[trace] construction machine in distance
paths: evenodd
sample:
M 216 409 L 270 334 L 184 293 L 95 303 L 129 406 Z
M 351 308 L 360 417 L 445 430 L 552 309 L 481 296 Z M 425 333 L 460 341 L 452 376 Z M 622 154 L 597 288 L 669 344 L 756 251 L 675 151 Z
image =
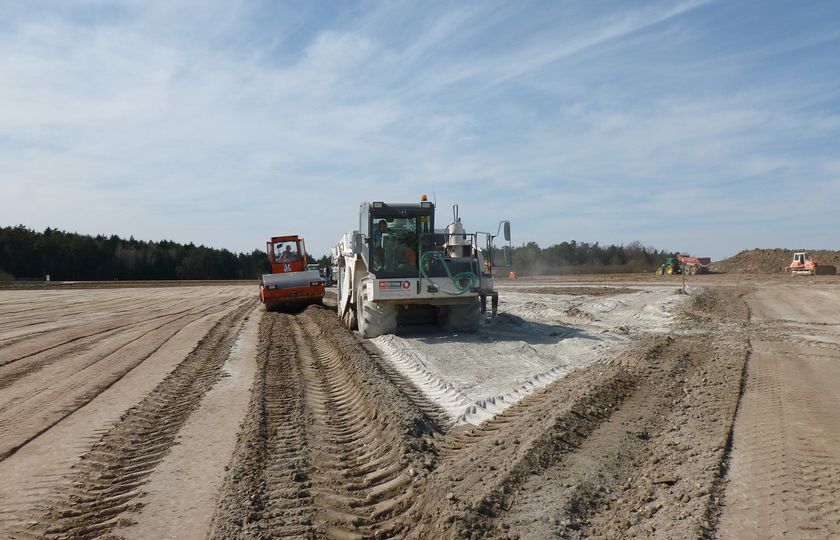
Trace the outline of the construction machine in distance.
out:
M 708 257 L 697 257 L 681 254 L 677 254 L 677 258 L 682 268 L 683 272 L 689 275 L 693 275 L 701 273 L 707 273 L 710 271 L 711 259 Z
M 707 273 L 710 271 L 711 259 L 707 257 L 696 257 L 680 254 L 676 254 L 676 256 L 667 258 L 665 262 L 656 270 L 656 275 L 663 275 L 682 274 L 693 275 L 701 273 Z
M 435 205 L 424 196 L 419 203 L 363 202 L 360 207 L 358 229 L 345 234 L 332 250 L 333 261 L 337 269 L 336 280 L 338 301 L 337 312 L 344 325 L 351 329 L 358 329 L 362 337 L 371 338 L 394 332 L 399 325 L 436 323 L 446 331 L 459 332 L 475 332 L 487 315 L 487 300 L 491 304 L 489 317 L 495 317 L 498 305 L 498 295 L 493 286 L 493 268 L 511 265 L 510 222 L 501 221 L 495 234 L 480 232 L 466 233 L 459 216 L 457 204 L 453 208 L 453 222 L 443 229 L 435 229 Z M 505 264 L 494 264 L 494 251 L 500 254 L 493 244 L 501 229 L 507 243 L 501 251 Z
M 271 273 L 261 275 L 259 290 L 260 299 L 267 311 L 273 311 L 285 307 L 295 307 L 311 304 L 318 304 L 322 302 L 325 292 L 325 284 L 318 270 L 310 270 L 307 266 L 307 256 L 304 240 L 296 235 L 272 237 L 267 243 L 267 254 L 271 267 Z
M 677 257 L 668 257 L 665 261 L 656 271 L 656 275 L 667 275 L 678 274 L 682 273 L 681 265 Z
M 836 267 L 832 265 L 819 264 L 806 252 L 796 252 L 793 256 L 793 260 L 785 270 L 792 275 L 836 275 Z

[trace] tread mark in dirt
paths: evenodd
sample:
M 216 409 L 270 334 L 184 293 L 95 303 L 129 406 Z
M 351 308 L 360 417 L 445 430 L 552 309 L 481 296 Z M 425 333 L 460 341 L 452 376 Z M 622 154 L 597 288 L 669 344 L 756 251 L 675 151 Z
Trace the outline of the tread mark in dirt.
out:
M 22 341 L 44 335 L 49 337 L 58 331 L 62 330 L 81 333 L 69 338 L 59 339 L 45 347 L 35 351 L 8 357 L 0 363 L 0 367 L 21 360 L 82 340 L 95 337 L 119 329 L 149 322 L 164 317 L 183 314 L 195 309 L 195 307 L 179 311 L 172 312 L 164 307 L 151 305 L 145 308 L 141 306 L 135 306 L 134 310 L 126 310 L 115 313 L 113 317 L 104 320 L 100 319 L 80 325 L 73 325 L 69 323 L 62 327 L 39 331 L 14 338 L 14 342 L 3 343 L 2 349 Z M 126 317 L 130 318 L 139 314 L 144 315 L 141 319 L 133 322 L 120 323 L 120 317 Z M 63 315 L 71 320 L 75 312 Z M 104 310 L 107 304 L 98 307 Z M 234 299 L 224 302 L 229 303 Z M 83 314 L 84 310 L 77 313 Z M 53 341 L 51 338 L 46 341 Z
M 840 484 L 840 439 L 834 429 L 840 397 L 828 382 L 837 371 L 833 360 L 822 360 L 809 354 L 797 344 L 792 347 L 775 343 L 759 342 L 748 369 L 748 385 L 743 402 L 743 414 L 752 421 L 736 425 L 733 461 L 717 534 L 721 539 L 747 536 L 778 537 L 787 536 L 825 538 L 840 535 L 840 511 L 836 505 Z M 799 370 L 797 378 L 785 374 L 789 370 Z
M 311 307 L 299 316 L 269 313 L 263 319 L 258 367 L 260 383 L 255 388 L 249 415 L 243 427 L 210 537 L 249 538 L 266 534 L 347 538 L 366 537 L 392 537 L 404 532 L 405 525 L 398 519 L 414 505 L 416 473 L 430 456 L 425 454 L 424 437 L 434 430 L 432 420 L 412 403 L 402 389 L 383 377 L 377 363 L 348 331 L 338 325 L 330 312 Z M 283 414 L 271 415 L 278 397 L 266 390 L 273 385 L 288 388 Z M 265 409 L 268 413 L 260 431 L 257 411 Z M 301 517 L 297 524 L 287 521 L 289 517 Z M 282 446 L 277 434 L 289 444 Z
M 35 532 L 44 537 L 95 538 L 106 534 L 121 522 L 121 513 L 142 506 L 137 500 L 142 486 L 155 467 L 165 456 L 174 442 L 178 432 L 204 396 L 221 376 L 221 370 L 247 314 L 254 308 L 254 299 L 221 319 L 199 343 L 196 347 L 143 401 L 128 411 L 118 423 L 104 434 L 67 477 L 67 485 L 60 487 L 55 499 L 43 509 L 38 531 L 23 531 L 27 533 Z
M 319 339 L 317 328 L 305 327 L 298 324 L 294 326 L 294 338 L 301 355 L 301 367 L 308 385 L 307 404 L 314 418 L 310 433 L 324 453 L 323 459 L 314 461 L 313 493 L 323 510 L 315 519 L 324 523 L 330 536 L 342 536 L 361 530 L 367 533 L 388 532 L 387 518 L 393 513 L 399 513 L 409 503 L 411 478 L 400 461 L 404 450 L 394 432 L 379 422 L 375 411 L 368 410 L 365 397 L 358 387 L 349 383 L 339 352 Z
M 177 321 L 187 318 L 192 322 L 208 315 L 220 311 L 216 305 L 208 308 L 199 310 L 192 314 L 178 316 L 174 319 L 149 330 L 101 356 L 94 358 L 82 365 L 69 377 L 64 382 L 64 393 L 72 395 L 72 391 L 83 385 L 85 391 L 80 393 L 71 401 L 63 402 L 59 399 L 53 402 L 35 399 L 43 392 L 55 392 L 55 386 L 45 386 L 40 390 L 27 395 L 24 399 L 6 403 L 0 406 L 0 432 L 4 432 L 8 425 L 15 425 L 22 416 L 26 418 L 32 415 L 44 416 L 46 420 L 23 438 L 16 440 L 7 440 L 5 446 L 0 445 L 0 461 L 6 459 L 115 384 L 167 344 L 170 338 L 182 330 L 183 326 L 167 328 Z M 124 364 L 114 377 L 100 382 L 92 386 L 88 384 L 88 380 L 79 376 L 86 371 L 93 369 L 100 363 L 114 357 L 119 351 L 136 343 L 155 332 L 165 330 L 171 333 L 159 342 L 144 355 Z M 26 407 L 33 399 L 36 407 L 21 411 L 21 407 Z M 53 414 L 49 415 L 47 409 L 52 406 Z M 55 409 L 56 403 L 62 406 Z
M 311 537 L 313 533 L 313 518 L 314 510 L 310 489 L 308 453 L 304 427 L 310 423 L 303 401 L 304 389 L 293 341 L 288 336 L 288 319 L 266 313 L 261 321 L 259 347 L 257 355 L 257 377 L 251 392 L 249 412 L 241 428 L 231 470 L 222 489 L 223 496 L 211 526 L 210 538 L 261 537 L 266 530 L 274 537 Z
M 5 368 L 0 375 L 0 389 L 7 387 L 21 378 L 29 374 L 90 346 L 88 342 L 95 343 L 100 340 L 135 327 L 140 327 L 162 319 L 166 319 L 163 323 L 155 326 L 143 334 L 132 340 L 122 344 L 118 349 L 110 351 L 103 356 L 115 352 L 121 348 L 142 338 L 147 334 L 172 323 L 196 314 L 201 315 L 225 309 L 238 300 L 234 298 L 208 307 L 195 307 L 172 313 L 167 313 L 124 324 L 110 325 L 105 329 L 83 334 L 39 350 L 22 356 L 5 360 L 0 367 Z M 54 355 L 35 360 L 22 368 L 16 370 L 17 365 L 10 365 L 51 351 Z
M 367 340 L 354 335 L 365 352 L 376 362 L 390 382 L 401 389 L 404 395 L 410 400 L 412 404 L 427 415 L 433 423 L 433 428 L 442 434 L 446 432 L 446 427 L 450 422 L 446 413 L 440 406 L 425 397 L 422 391 L 396 369 L 391 362 L 384 359 L 378 349 Z

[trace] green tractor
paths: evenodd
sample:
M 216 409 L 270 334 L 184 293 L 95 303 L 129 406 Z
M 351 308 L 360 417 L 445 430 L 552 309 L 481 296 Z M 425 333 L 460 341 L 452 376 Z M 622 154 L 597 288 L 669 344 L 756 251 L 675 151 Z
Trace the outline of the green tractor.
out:
M 656 275 L 673 275 L 682 273 L 682 267 L 680 261 L 675 257 L 669 257 L 656 271 Z

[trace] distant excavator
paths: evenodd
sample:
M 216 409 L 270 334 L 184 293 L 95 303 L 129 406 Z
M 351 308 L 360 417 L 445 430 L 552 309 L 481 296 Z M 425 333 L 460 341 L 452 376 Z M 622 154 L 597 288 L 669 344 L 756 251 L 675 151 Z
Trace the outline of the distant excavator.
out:
M 272 237 L 267 243 L 267 256 L 271 266 L 271 274 L 262 274 L 259 289 L 260 299 L 267 311 L 275 311 L 287 306 L 290 307 L 321 303 L 325 293 L 325 283 L 317 269 L 313 270 L 307 267 L 307 256 L 304 240 L 296 235 Z

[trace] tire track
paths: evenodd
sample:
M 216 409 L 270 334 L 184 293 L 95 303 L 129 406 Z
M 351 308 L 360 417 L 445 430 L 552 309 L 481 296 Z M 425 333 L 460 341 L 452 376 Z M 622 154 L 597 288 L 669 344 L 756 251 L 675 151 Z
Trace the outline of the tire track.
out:
M 173 312 L 168 307 L 152 310 L 153 316 L 144 310 L 139 314 L 132 312 L 135 316 L 123 323 L 117 318 L 112 316 L 106 321 L 97 321 L 73 328 L 69 331 L 81 333 L 70 338 L 44 339 L 38 340 L 38 344 L 47 341 L 48 345 L 34 351 L 22 352 L 16 356 L 5 347 L 4 358 L 0 364 L 0 368 L 16 362 L 30 358 L 34 356 L 55 350 L 68 345 L 75 344 L 96 338 L 100 338 L 107 334 L 115 331 L 124 330 L 168 317 L 176 317 L 180 315 L 187 315 L 198 310 L 207 310 L 202 306 L 193 306 Z M 231 298 L 213 306 L 223 306 L 235 302 L 237 298 Z M 44 331 L 49 335 L 56 331 L 55 330 Z
M 63 342 L 17 358 L 11 359 L 0 365 L 0 391 L 18 380 L 42 369 L 58 361 L 66 360 L 68 356 L 78 353 L 108 338 L 151 324 L 156 324 L 134 338 L 121 343 L 115 348 L 104 352 L 98 359 L 102 359 L 139 340 L 149 334 L 166 326 L 193 316 L 203 316 L 221 311 L 235 304 L 239 299 L 233 298 L 209 307 L 197 306 L 171 313 L 167 313 L 137 321 L 130 322 L 125 324 L 111 325 L 107 328 L 67 340 Z M 38 359 L 32 358 L 45 353 L 49 353 L 46 357 Z M 30 358 L 30 362 L 21 362 Z M 156 323 L 163 320 L 161 324 Z
M 230 538 L 258 537 L 268 531 L 273 536 L 309 536 L 339 538 L 390 537 L 404 533 L 408 527 L 400 518 L 415 504 L 417 483 L 434 461 L 429 444 L 436 424 L 405 392 L 406 386 L 394 384 L 351 334 L 339 325 L 331 312 L 313 306 L 297 317 L 272 312 L 264 315 L 258 377 L 248 421 L 246 420 L 210 536 Z
M 93 359 L 76 368 L 71 374 L 55 380 L 42 381 L 38 390 L 8 400 L 0 409 L 0 461 L 7 458 L 116 383 L 162 348 L 187 325 L 204 317 L 213 316 L 214 312 L 183 317 L 178 326 L 168 323 L 154 330 L 146 331 L 139 337 L 121 346 L 114 352 Z M 151 341 L 144 349 L 143 339 Z M 251 304 L 255 301 L 240 301 Z M 122 352 L 122 357 L 116 353 Z
M 445 434 L 450 421 L 445 411 L 438 405 L 430 400 L 389 361 L 385 360 L 377 347 L 373 346 L 370 341 L 353 334 L 359 344 L 370 358 L 374 360 L 390 382 L 401 390 L 414 406 L 425 414 L 433 423 L 433 429 L 441 434 Z
M 735 432 L 732 462 L 718 532 L 720 538 L 793 536 L 800 537 L 827 538 L 840 534 L 840 511 L 836 504 L 840 491 L 840 438 L 836 430 L 836 416 L 840 403 L 840 396 L 831 381 L 839 377 L 835 359 L 795 358 L 803 350 L 759 341 L 748 369 L 747 387 Z
M 318 328 L 310 323 L 294 325 L 294 338 L 300 355 L 302 371 L 307 384 L 307 403 L 313 419 L 310 432 L 314 441 L 315 455 L 313 477 L 313 493 L 318 506 L 324 510 L 316 516 L 317 523 L 323 526 L 330 537 L 345 537 L 360 533 L 364 536 L 379 535 L 393 536 L 395 532 L 391 518 L 404 512 L 411 503 L 410 487 L 412 478 L 401 462 L 408 451 L 404 433 L 396 433 L 371 405 L 359 386 L 346 384 L 352 374 L 344 367 L 339 349 L 322 339 Z
M 244 320 L 256 303 L 252 299 L 221 319 L 178 366 L 137 406 L 129 410 L 117 424 L 103 434 L 89 452 L 85 454 L 51 500 L 41 509 L 38 527 L 21 533 L 50 538 L 95 538 L 105 535 L 123 519 L 121 514 L 142 504 L 138 499 L 146 478 L 169 451 L 181 426 L 199 405 L 202 398 L 221 376 L 221 370 Z
M 241 428 L 231 467 L 222 490 L 223 495 L 211 526 L 210 538 L 258 538 L 270 533 L 276 537 L 312 537 L 315 507 L 311 495 L 310 469 L 305 428 L 310 422 L 304 403 L 304 386 L 296 357 L 295 345 L 288 332 L 288 319 L 266 312 L 261 323 L 257 365 L 258 375 L 251 393 L 249 412 Z
M 732 434 L 732 451 L 713 529 L 709 533 L 719 538 L 771 538 L 792 536 L 799 538 L 832 538 L 840 535 L 840 508 L 836 505 L 840 491 L 840 433 L 837 429 L 836 415 L 840 405 L 838 357 L 838 343 L 819 341 L 819 337 L 837 339 L 835 329 L 840 323 L 828 321 L 817 322 L 784 318 L 765 318 L 767 312 L 791 314 L 813 313 L 812 309 L 822 306 L 828 314 L 832 312 L 833 298 L 815 300 L 806 294 L 779 298 L 757 298 L 756 307 L 759 313 L 759 325 L 753 329 L 754 348 L 748 365 L 744 392 Z

